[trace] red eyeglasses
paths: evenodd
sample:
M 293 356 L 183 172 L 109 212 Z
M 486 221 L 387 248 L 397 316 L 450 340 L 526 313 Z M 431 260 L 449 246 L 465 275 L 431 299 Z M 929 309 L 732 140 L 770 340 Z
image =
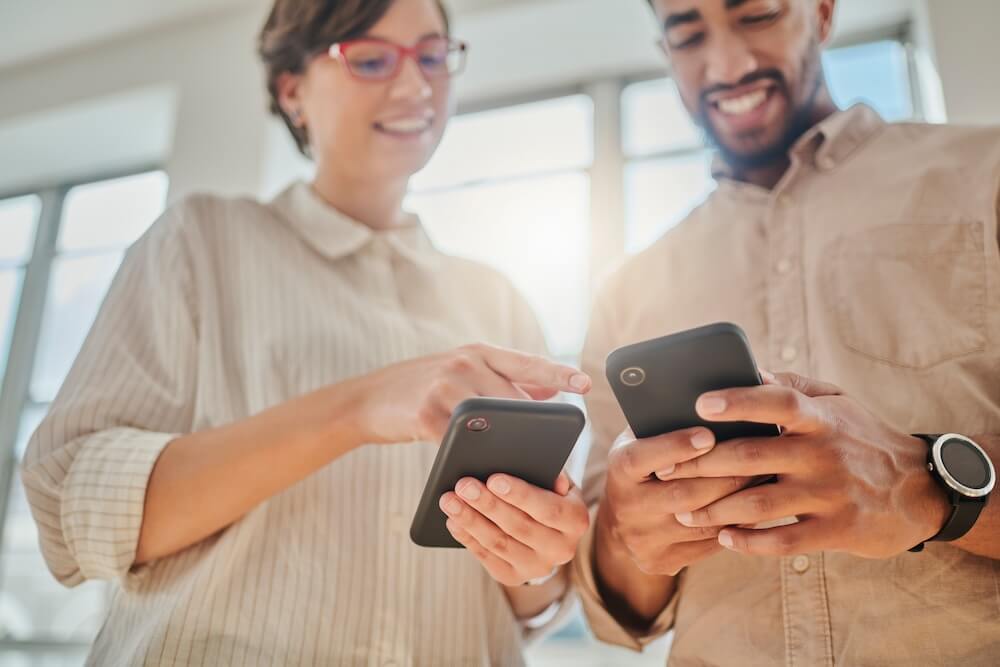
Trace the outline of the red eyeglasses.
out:
M 354 78 L 366 81 L 385 81 L 395 78 L 399 73 L 405 58 L 412 57 L 425 76 L 431 79 L 457 75 L 464 69 L 468 47 L 466 43 L 442 37 L 431 37 L 420 41 L 415 47 L 407 47 L 383 40 L 368 38 L 345 41 L 332 45 L 326 53 L 332 58 L 343 63 Z

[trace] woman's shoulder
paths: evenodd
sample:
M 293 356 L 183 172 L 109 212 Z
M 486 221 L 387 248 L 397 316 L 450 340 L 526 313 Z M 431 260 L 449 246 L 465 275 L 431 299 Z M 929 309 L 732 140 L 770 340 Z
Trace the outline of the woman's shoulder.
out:
M 142 242 L 156 246 L 184 246 L 189 252 L 196 249 L 197 254 L 207 253 L 214 256 L 226 252 L 236 246 L 235 240 L 245 243 L 254 237 L 266 233 L 267 228 L 275 227 L 273 223 L 274 214 L 266 203 L 249 196 L 228 196 L 206 193 L 194 193 L 182 197 L 169 205 L 157 221 L 153 223 Z
M 190 233 L 194 233 L 215 227 L 234 223 L 267 218 L 273 216 L 266 204 L 250 196 L 226 196 L 208 193 L 194 193 L 185 196 L 169 206 L 158 222 L 162 226 Z

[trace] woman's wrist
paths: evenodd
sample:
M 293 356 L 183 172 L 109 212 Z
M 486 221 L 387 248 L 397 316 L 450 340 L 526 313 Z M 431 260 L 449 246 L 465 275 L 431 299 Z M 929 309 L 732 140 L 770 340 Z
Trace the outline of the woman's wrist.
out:
M 321 445 L 329 448 L 332 444 L 336 451 L 334 459 L 374 440 L 366 416 L 365 404 L 368 390 L 365 378 L 357 378 L 326 387 L 315 394 L 317 402 L 316 409 L 319 415 Z

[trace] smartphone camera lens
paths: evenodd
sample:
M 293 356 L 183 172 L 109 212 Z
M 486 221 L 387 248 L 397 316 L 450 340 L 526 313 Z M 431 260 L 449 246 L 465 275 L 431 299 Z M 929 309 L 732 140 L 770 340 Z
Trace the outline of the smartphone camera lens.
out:
M 623 384 L 629 387 L 636 387 L 642 385 L 646 378 L 645 372 L 642 368 L 632 367 L 622 371 L 620 378 Z
M 489 421 L 483 417 L 476 417 L 469 420 L 466 424 L 467 430 L 474 432 L 482 432 L 488 430 L 490 427 Z

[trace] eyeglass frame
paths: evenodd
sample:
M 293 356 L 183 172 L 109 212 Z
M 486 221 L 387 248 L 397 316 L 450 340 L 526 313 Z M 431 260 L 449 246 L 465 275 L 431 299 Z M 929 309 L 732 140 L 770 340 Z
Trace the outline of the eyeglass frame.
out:
M 321 53 L 342 64 L 352 78 L 365 82 L 382 82 L 394 80 L 401 72 L 405 59 L 412 58 L 424 76 L 434 79 L 445 78 L 449 79 L 462 73 L 466 67 L 468 48 L 468 43 L 464 41 L 442 36 L 433 36 L 422 39 L 414 46 L 408 47 L 386 40 L 372 37 L 347 40 L 335 43 Z M 355 72 L 351 64 L 347 62 L 345 54 L 345 47 L 365 43 L 372 43 L 389 47 L 396 52 L 397 58 L 395 66 L 391 73 L 383 77 L 366 77 Z M 455 47 L 462 57 L 460 67 L 454 72 L 449 72 L 446 68 L 444 74 L 428 73 L 419 61 L 421 45 L 432 40 L 444 40 L 447 44 L 449 52 Z

